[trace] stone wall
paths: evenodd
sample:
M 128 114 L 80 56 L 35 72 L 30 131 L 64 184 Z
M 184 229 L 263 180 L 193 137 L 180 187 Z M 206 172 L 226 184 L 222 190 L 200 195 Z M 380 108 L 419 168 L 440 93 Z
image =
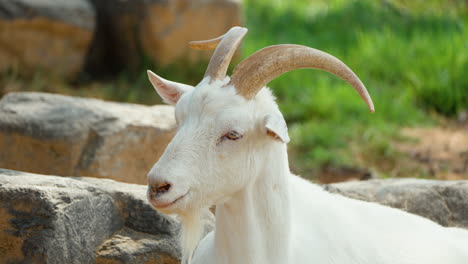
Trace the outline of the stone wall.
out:
M 75 75 L 81 70 L 85 63 L 86 57 L 93 35 L 96 13 L 92 6 L 87 0 L 62 1 L 50 0 L 9 0 L 0 2 L 0 73 L 12 68 L 25 74 L 32 74 L 39 69 L 58 75 L 68 77 Z
M 211 54 L 207 52 L 191 52 L 186 45 L 188 41 L 213 38 L 223 34 L 233 26 L 242 24 L 241 0 L 133 0 L 129 1 L 113 0 L 10 0 L 0 2 L 0 72 L 12 70 L 22 75 L 33 75 L 37 70 L 71 79 L 84 70 L 91 75 L 115 73 L 125 69 L 133 69 L 142 63 L 145 57 L 160 65 L 165 65 L 188 60 L 193 62 L 208 59 Z
M 4 168 L 44 174 L 68 176 L 89 176 L 103 178 L 110 178 L 124 182 L 146 184 L 146 175 L 162 154 L 166 146 L 173 136 L 175 125 L 173 107 L 164 105 L 150 106 L 122 103 L 107 102 L 95 99 L 90 99 L 43 93 L 11 93 L 0 99 L 0 168 Z
M 166 264 L 179 263 L 180 254 L 177 239 L 180 224 L 176 219 L 161 214 L 151 208 L 145 199 L 146 186 L 121 183 L 110 180 L 87 178 L 68 178 L 25 173 L 0 169 L 0 263 L 68 263 L 72 264 L 95 263 L 143 263 Z
M 34 174 L 0 169 L 0 263 L 48 263 L 149 264 L 174 264 L 180 261 L 180 250 L 177 239 L 181 224 L 176 218 L 165 216 L 152 209 L 146 200 L 146 186 L 116 182 L 112 180 L 81 177 L 62 177 Z M 468 228 L 468 181 L 436 181 L 409 179 L 396 179 L 392 180 L 375 180 L 334 184 L 324 186 L 330 191 L 366 201 L 375 202 L 405 210 L 431 219 L 444 226 Z M 205 232 L 213 229 L 213 217 L 207 214 Z

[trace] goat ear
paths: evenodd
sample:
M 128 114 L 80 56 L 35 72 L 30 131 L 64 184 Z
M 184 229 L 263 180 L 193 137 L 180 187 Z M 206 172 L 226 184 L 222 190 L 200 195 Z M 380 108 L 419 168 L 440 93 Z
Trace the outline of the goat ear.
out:
M 264 121 L 264 126 L 266 134 L 276 140 L 280 140 L 284 143 L 289 143 L 290 139 L 288 135 L 288 129 L 283 117 L 279 114 L 269 114 L 265 116 Z
M 176 104 L 182 95 L 184 93 L 194 88 L 193 86 L 188 85 L 180 83 L 170 81 L 163 78 L 148 70 L 147 73 L 148 77 L 154 88 L 163 100 L 165 102 L 172 105 Z

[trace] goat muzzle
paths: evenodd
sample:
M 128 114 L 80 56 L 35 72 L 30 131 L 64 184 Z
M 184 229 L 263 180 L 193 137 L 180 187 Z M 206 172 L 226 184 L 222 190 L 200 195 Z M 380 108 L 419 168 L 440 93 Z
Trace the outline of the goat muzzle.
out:
M 158 197 L 166 193 L 171 189 L 172 185 L 171 183 L 165 182 L 159 182 L 154 183 L 149 183 L 150 193 L 151 191 L 150 196 L 153 197 Z

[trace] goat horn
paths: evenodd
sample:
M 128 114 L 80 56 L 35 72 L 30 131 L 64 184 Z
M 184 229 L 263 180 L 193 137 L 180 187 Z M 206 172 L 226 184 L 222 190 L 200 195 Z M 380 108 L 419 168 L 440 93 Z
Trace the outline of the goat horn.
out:
M 304 68 L 319 69 L 329 72 L 341 78 L 350 84 L 359 94 L 368 106 L 371 112 L 375 111 L 371 97 L 363 84 L 360 80 L 348 66 L 335 57 L 319 50 L 300 45 L 285 44 L 266 47 L 258 51 L 244 60 L 235 67 L 229 84 L 235 87 L 238 94 L 248 99 L 252 99 L 257 93 L 262 88 L 272 80 L 282 74 L 292 70 Z
M 216 48 L 226 34 L 216 38 L 208 40 L 197 41 L 193 41 L 189 42 L 189 47 L 193 49 L 200 50 L 212 50 L 216 49 Z
M 248 30 L 246 28 L 238 27 L 233 27 L 225 34 L 217 38 L 211 40 L 201 41 L 193 41 L 189 43 L 189 46 L 196 49 L 202 49 L 207 50 L 217 48 L 211 58 L 204 77 L 210 77 L 212 81 L 217 80 L 224 79 L 231 60 L 234 54 Z

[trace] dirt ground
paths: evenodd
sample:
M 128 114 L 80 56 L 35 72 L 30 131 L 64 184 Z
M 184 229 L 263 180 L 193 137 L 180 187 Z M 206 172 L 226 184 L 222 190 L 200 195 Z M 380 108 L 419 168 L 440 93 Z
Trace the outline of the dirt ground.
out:
M 468 180 L 468 122 L 447 122 L 441 126 L 433 127 L 405 128 L 400 132 L 406 140 L 393 141 L 393 147 L 399 153 L 392 159 L 382 159 L 375 163 L 374 169 L 370 169 L 354 167 L 326 167 L 321 169 L 317 176 L 316 181 L 324 184 L 347 181 L 364 180 L 375 178 L 379 178 L 383 175 L 390 177 L 412 177 L 445 180 Z
M 403 143 L 396 143 L 397 150 L 407 154 L 411 159 L 405 162 L 411 164 L 423 172 L 425 177 L 446 180 L 453 180 L 468 179 L 468 124 L 453 124 L 441 127 L 421 128 L 407 128 L 402 131 L 403 135 L 413 139 Z

